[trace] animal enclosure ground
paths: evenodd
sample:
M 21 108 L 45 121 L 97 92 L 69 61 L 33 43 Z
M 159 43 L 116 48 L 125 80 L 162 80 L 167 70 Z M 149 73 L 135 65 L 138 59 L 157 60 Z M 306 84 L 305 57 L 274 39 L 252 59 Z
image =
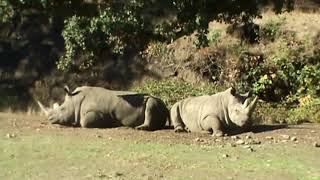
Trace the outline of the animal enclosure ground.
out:
M 93 129 L 73 128 L 53 125 L 49 124 L 44 117 L 19 114 L 0 113 L 0 179 L 141 179 L 273 179 L 320 179 L 320 148 L 314 143 L 320 143 L 320 124 L 306 124 L 286 127 L 278 126 L 261 126 L 254 128 L 252 132 L 245 133 L 235 136 L 214 138 L 207 134 L 187 133 L 176 134 L 170 129 L 151 132 L 139 131 L 129 128 Z

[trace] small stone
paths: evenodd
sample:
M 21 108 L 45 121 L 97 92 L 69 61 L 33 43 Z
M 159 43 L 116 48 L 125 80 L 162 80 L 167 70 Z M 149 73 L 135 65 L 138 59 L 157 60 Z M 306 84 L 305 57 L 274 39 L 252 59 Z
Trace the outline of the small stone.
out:
M 285 134 L 280 136 L 283 138 L 281 139 L 288 140 L 290 139 L 290 136 Z
M 246 146 L 243 146 L 243 148 L 248 149 L 252 147 L 248 145 L 244 145 Z
M 270 140 L 274 139 L 272 136 L 267 136 L 264 138 Z
M 247 139 L 251 139 L 251 136 L 250 135 L 246 135 L 245 138 Z
M 222 157 L 227 158 L 230 156 L 227 154 L 223 154 Z
M 235 136 L 231 136 L 231 139 L 239 139 L 239 136 L 233 135 Z
M 311 130 L 311 133 L 315 133 L 316 131 L 315 130 Z
M 8 133 L 6 135 L 7 138 L 13 138 L 17 136 L 13 133 L 12 134 Z
M 315 147 L 320 147 L 320 143 L 316 142 L 314 142 L 313 145 Z
M 241 139 L 237 141 L 236 140 L 236 144 L 240 145 L 245 144 L 245 141 Z
M 102 136 L 100 135 L 96 135 L 97 138 L 102 138 Z
M 250 144 L 257 145 L 261 144 L 261 141 L 257 140 L 252 140 L 250 143 Z
M 292 141 L 297 141 L 297 137 L 294 136 L 289 139 Z
M 200 138 L 196 138 L 195 140 L 196 142 L 200 142 L 202 140 Z

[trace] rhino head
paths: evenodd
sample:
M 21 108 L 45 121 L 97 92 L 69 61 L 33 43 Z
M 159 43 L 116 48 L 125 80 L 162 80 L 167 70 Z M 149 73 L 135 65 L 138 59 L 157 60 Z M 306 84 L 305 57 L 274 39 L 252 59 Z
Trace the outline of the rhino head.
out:
M 250 98 L 251 94 L 248 92 L 244 94 L 237 94 L 235 89 L 234 88 L 230 88 L 225 91 L 225 92 L 228 98 L 227 108 L 229 120 L 234 124 L 239 127 L 244 127 L 250 124 L 250 119 L 253 112 L 255 108 L 258 98 L 257 95 L 251 102 L 249 101 L 253 98 Z
M 77 95 L 80 91 L 70 92 L 68 87 L 66 86 L 64 87 L 65 91 L 67 92 L 65 98 L 64 102 L 60 105 L 58 103 L 54 103 L 52 108 L 45 107 L 40 101 L 37 101 L 37 102 L 41 109 L 45 114 L 48 118 L 49 121 L 53 124 L 69 125 L 73 125 L 76 121 L 78 117 L 77 117 L 79 106 Z

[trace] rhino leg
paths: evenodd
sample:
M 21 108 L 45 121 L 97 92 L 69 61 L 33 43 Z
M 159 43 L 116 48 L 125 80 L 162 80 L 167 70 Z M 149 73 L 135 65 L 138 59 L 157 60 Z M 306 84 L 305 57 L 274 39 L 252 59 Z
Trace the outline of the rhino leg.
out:
M 81 117 L 80 122 L 81 127 L 90 128 L 95 128 L 104 127 L 101 125 L 103 118 L 103 114 L 98 112 L 90 111 L 83 115 L 83 117 Z
M 187 132 L 185 128 L 185 125 L 182 120 L 179 112 L 179 105 L 177 102 L 176 105 L 175 103 L 171 109 L 170 114 L 172 124 L 174 127 L 174 131 L 178 133 L 181 132 Z
M 212 130 L 212 136 L 220 137 L 223 136 L 222 125 L 218 118 L 211 116 L 207 116 L 203 121 L 203 127 L 204 129 L 209 131 Z
M 144 123 L 142 125 L 135 127 L 135 129 L 142 130 L 152 130 L 151 125 L 153 116 L 155 116 L 156 115 L 154 111 L 156 107 L 155 108 L 156 103 L 155 99 L 151 98 L 148 98 L 145 105 L 144 114 Z

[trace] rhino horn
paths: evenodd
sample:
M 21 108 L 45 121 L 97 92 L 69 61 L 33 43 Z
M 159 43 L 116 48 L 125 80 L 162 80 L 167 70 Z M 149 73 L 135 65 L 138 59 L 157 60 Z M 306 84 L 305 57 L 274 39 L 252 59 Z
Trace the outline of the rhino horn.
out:
M 243 105 L 245 109 L 246 108 L 247 108 L 249 104 L 249 99 L 251 98 L 246 98 L 246 99 Z
M 47 117 L 49 113 L 48 111 L 48 108 L 44 107 L 44 105 L 39 101 L 37 101 L 38 104 L 41 109 L 45 114 Z
M 54 103 L 53 105 L 53 109 L 57 109 L 59 106 L 59 104 L 58 103 Z
M 256 105 L 258 99 L 257 95 L 252 102 L 247 106 L 247 109 L 250 114 L 252 113 Z M 247 103 L 248 105 L 247 99 L 245 103 Z

